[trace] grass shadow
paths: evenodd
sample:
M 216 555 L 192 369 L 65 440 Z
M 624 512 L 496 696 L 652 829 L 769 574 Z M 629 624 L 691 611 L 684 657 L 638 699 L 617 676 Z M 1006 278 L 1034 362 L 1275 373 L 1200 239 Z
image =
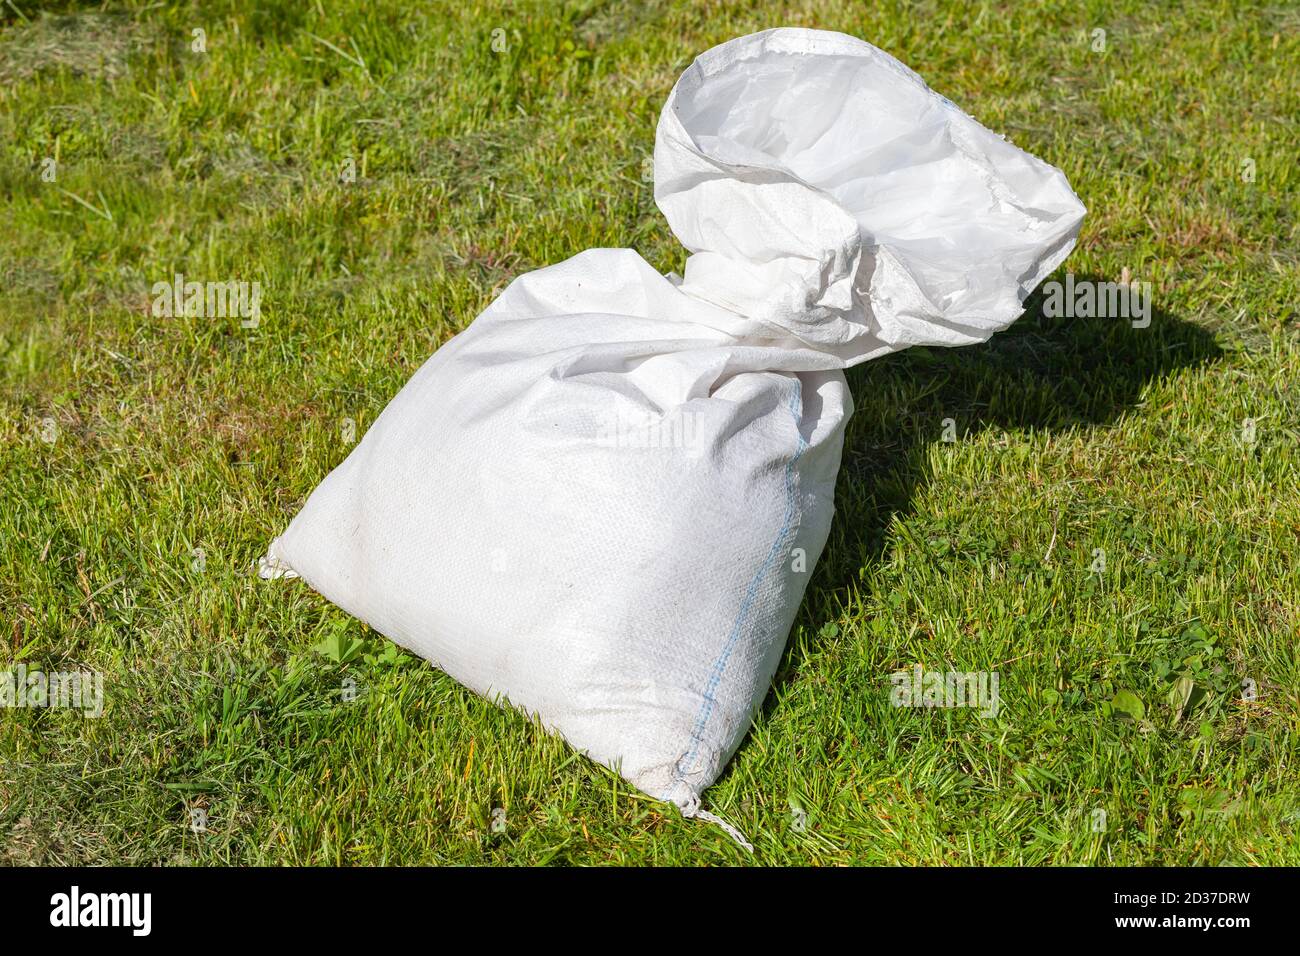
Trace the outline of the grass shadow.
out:
M 848 427 L 836 494 L 837 512 L 825 550 L 806 591 L 800 619 L 816 628 L 829 608 L 839 608 L 863 570 L 883 561 L 890 544 L 889 529 L 896 515 L 909 513 L 916 495 L 930 480 L 929 447 L 943 439 L 945 424 L 963 442 L 988 430 L 1057 432 L 1110 426 L 1140 405 L 1147 385 L 1182 369 L 1215 362 L 1222 353 L 1211 332 L 1152 304 L 1149 327 L 1135 328 L 1127 318 L 1048 318 L 1042 310 L 1044 291 L 1040 288 L 1027 300 L 1025 313 L 1014 326 L 982 345 L 951 349 L 915 348 L 853 368 L 848 375 L 856 406 Z M 776 683 L 787 679 L 800 668 L 802 653 L 792 640 L 776 676 Z M 1080 274 L 1074 281 L 1107 281 L 1096 274 Z

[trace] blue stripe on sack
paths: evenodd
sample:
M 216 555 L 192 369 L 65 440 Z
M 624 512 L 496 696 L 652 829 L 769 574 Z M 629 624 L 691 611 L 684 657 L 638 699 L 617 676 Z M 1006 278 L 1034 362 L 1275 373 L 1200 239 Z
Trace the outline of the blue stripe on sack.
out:
M 807 446 L 800 429 L 802 404 L 802 381 L 795 375 L 795 387 L 788 408 L 794 418 L 798 445 L 785 470 L 786 514 L 781 528 L 764 562 L 751 581 L 723 650 L 715 662 L 705 689 L 703 702 L 691 734 L 691 750 L 677 762 L 672 787 L 682 784 L 701 746 L 704 729 L 716 704 L 715 693 L 738 640 L 746 617 L 757 595 L 758 588 L 770 569 L 790 531 L 795 512 L 794 469 Z

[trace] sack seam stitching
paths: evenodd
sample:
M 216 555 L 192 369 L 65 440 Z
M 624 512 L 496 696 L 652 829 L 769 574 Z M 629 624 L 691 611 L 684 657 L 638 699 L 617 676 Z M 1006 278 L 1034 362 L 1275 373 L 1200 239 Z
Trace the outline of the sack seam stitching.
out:
M 795 388 L 787 407 L 794 419 L 798 442 L 795 452 L 786 465 L 785 476 L 786 509 L 783 524 L 771 546 L 769 553 L 751 581 L 723 649 L 712 665 L 703 700 L 692 729 L 690 750 L 677 763 L 669 789 L 670 793 L 684 785 L 686 776 L 694 771 L 705 728 L 716 704 L 715 693 L 740 636 L 742 625 L 749 612 L 756 597 L 759 585 L 772 566 L 775 558 L 792 527 L 796 511 L 794 483 L 795 469 L 800 458 L 809 445 L 801 431 L 802 380 L 795 375 Z

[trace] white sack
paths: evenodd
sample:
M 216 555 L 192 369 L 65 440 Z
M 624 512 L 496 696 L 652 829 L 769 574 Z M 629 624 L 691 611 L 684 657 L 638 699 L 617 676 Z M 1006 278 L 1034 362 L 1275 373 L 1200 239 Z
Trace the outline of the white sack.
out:
M 691 254 L 682 279 L 660 275 L 632 250 L 596 249 L 519 278 L 463 332 L 438 350 L 395 397 L 348 458 L 324 480 L 267 555 L 268 573 L 296 571 L 321 594 L 482 695 L 507 698 L 645 792 L 693 811 L 742 739 L 769 686 L 810 573 L 827 537 L 850 397 L 841 368 L 915 344 L 958 345 L 983 341 L 1019 316 L 1025 297 L 1071 250 L 1084 210 L 1062 173 L 986 130 L 891 57 L 859 39 L 821 31 L 782 28 L 730 41 L 702 55 L 681 77 L 661 114 L 655 150 L 656 201 Z

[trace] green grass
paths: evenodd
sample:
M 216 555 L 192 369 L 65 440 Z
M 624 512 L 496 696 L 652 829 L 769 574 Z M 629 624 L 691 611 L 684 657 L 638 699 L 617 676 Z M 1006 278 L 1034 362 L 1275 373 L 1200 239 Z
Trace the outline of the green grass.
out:
M 669 3 L 189 3 L 61 4 L 50 14 L 17 0 L 0 14 L 0 667 L 102 671 L 108 708 L 100 720 L 61 710 L 0 710 L 0 861 L 18 863 L 696 863 L 749 861 L 723 833 L 643 797 L 521 716 L 479 699 L 411 655 L 381 655 L 382 640 L 298 582 L 260 582 L 251 567 L 317 483 L 347 454 L 346 419 L 362 433 L 411 373 L 519 274 L 595 246 L 634 247 L 664 271 L 684 261 L 642 175 L 659 105 L 693 55 L 732 36 L 780 24 L 840 29 L 881 45 L 990 127 L 1063 169 L 1090 211 L 1069 270 L 1115 280 L 1124 268 L 1154 284 L 1157 313 L 1147 330 L 1114 320 L 1046 320 L 1037 307 L 983 348 L 908 352 L 858 368 L 834 527 L 762 717 L 706 803 L 749 835 L 760 863 L 1300 864 L 1300 491 L 1297 484 L 1300 389 L 1296 196 L 1300 106 L 1300 14 L 1278 2 L 1072 3 Z M 262 282 L 262 323 L 151 316 L 150 285 L 175 273 Z M 889 707 L 889 673 L 913 666 L 1000 672 L 1000 714 Z M 1167 698 L 1180 668 L 1204 691 L 1179 720 Z M 323 640 L 364 641 L 368 654 L 340 664 L 311 649 Z M 1107 713 L 1120 689 L 1145 703 L 1144 723 Z M 1089 32 L 1107 29 L 1107 51 L 1091 51 Z M 206 30 L 207 52 L 190 52 L 193 28 Z M 209 814 L 206 833 L 191 830 L 193 809 Z M 359 179 L 337 181 L 349 156 Z

